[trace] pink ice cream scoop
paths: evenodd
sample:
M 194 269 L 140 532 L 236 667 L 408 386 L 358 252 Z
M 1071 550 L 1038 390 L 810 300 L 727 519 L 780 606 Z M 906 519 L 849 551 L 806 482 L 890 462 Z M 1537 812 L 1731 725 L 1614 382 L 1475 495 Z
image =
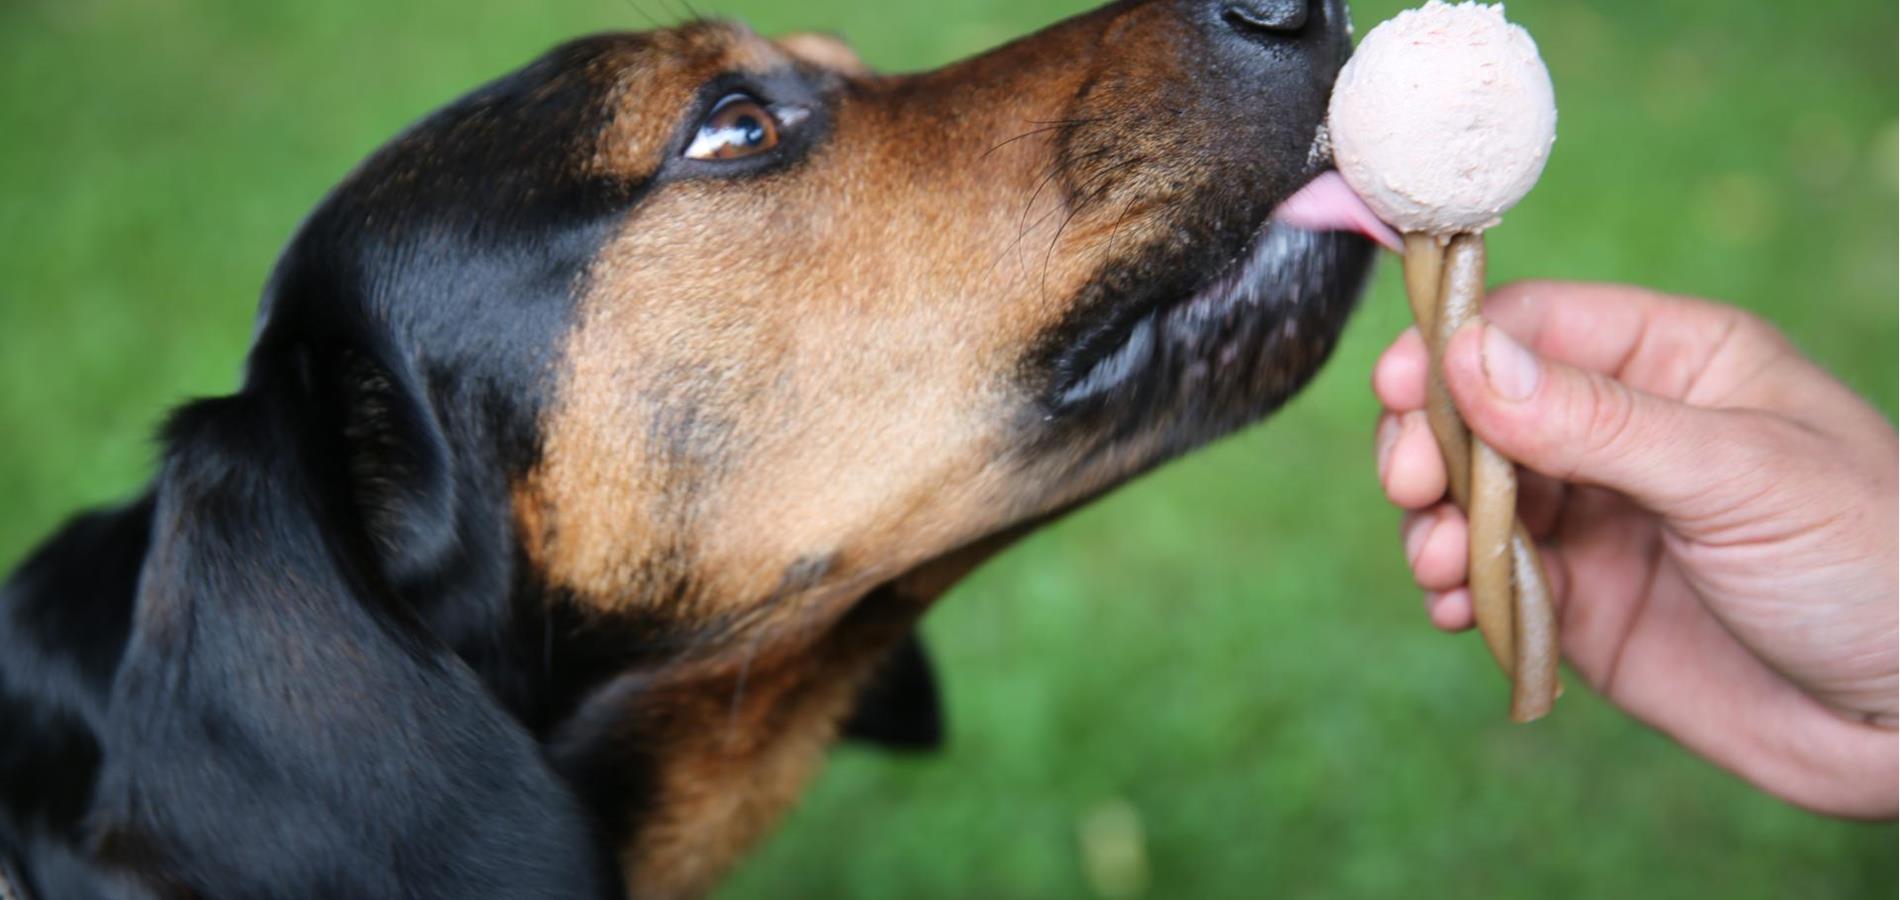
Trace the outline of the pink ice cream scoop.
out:
M 1404 12 L 1371 30 L 1343 69 L 1334 88 L 1327 129 L 1318 147 L 1333 157 L 1336 167 L 1285 202 L 1275 217 L 1286 224 L 1316 230 L 1340 230 L 1365 234 L 1392 250 L 1402 251 L 1400 232 L 1443 237 L 1491 228 L 1530 191 L 1542 174 L 1555 141 L 1556 113 L 1551 79 L 1528 32 L 1504 19 L 1502 6 L 1432 1 L 1419 9 Z
M 1505 20 L 1502 7 L 1468 3 L 1453 5 L 1433 0 L 1421 8 L 1405 12 L 1371 30 L 1340 74 L 1330 103 L 1329 130 L 1336 164 L 1342 176 L 1379 217 L 1403 232 L 1444 235 L 1477 232 L 1493 226 L 1532 189 L 1543 171 L 1555 140 L 1556 112 L 1552 81 L 1529 33 Z

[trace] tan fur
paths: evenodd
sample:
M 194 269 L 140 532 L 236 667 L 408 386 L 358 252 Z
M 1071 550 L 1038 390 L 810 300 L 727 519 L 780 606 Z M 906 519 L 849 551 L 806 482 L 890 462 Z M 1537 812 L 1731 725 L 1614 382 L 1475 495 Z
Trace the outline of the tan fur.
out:
M 807 32 L 783 36 L 775 40 L 780 48 L 793 57 L 810 65 L 852 76 L 868 75 L 870 70 L 852 47 L 838 37 L 828 34 Z
M 913 613 L 884 622 L 841 630 L 805 653 L 775 652 L 722 677 L 695 680 L 641 699 L 642 715 L 664 709 L 666 741 L 658 752 L 670 763 L 661 769 L 653 817 L 645 821 L 637 840 L 622 850 L 621 864 L 642 897 L 692 897 L 704 893 L 776 820 L 806 786 L 883 648 L 901 636 Z
M 1133 119 L 1068 146 L 1078 117 L 1135 116 L 1174 71 L 1176 31 L 1158 3 L 1100 12 L 943 71 L 901 78 L 872 76 L 837 42 L 797 36 L 775 45 L 729 25 L 702 25 L 650 37 L 615 63 L 615 115 L 589 165 L 635 179 L 655 171 L 699 84 L 721 71 L 766 71 L 800 62 L 829 67 L 844 83 L 823 145 L 804 163 L 758 178 L 673 180 L 647 195 L 598 258 L 561 362 L 559 396 L 545 423 L 542 463 L 515 488 L 516 518 L 531 560 L 548 583 L 598 617 L 637 614 L 680 624 L 727 623 L 727 639 L 675 660 L 626 700 L 625 718 L 664 740 L 643 748 L 657 769 L 657 803 L 620 857 L 640 897 L 689 897 L 704 891 L 787 807 L 818 765 L 860 686 L 936 595 L 996 545 L 999 530 L 1063 506 L 1126 474 L 1130 449 L 1057 482 L 1058 459 L 1027 468 L 1010 453 L 1013 365 L 1117 249 L 1151 239 L 1169 224 L 1153 212 L 1192 175 L 1166 159 L 1179 130 Z M 905 585 L 895 609 L 865 610 L 865 593 L 896 581 Z M 1060 179 L 1055 167 L 1063 153 L 1093 154 Z

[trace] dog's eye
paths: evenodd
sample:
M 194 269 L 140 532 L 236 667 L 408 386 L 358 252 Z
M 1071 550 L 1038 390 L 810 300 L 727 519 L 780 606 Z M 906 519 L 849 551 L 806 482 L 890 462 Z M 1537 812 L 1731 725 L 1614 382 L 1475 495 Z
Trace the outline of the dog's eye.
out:
M 781 123 L 771 110 L 753 97 L 743 94 L 734 94 L 720 101 L 701 126 L 696 137 L 685 153 L 686 157 L 699 160 L 729 160 L 745 158 L 770 151 L 779 144 Z

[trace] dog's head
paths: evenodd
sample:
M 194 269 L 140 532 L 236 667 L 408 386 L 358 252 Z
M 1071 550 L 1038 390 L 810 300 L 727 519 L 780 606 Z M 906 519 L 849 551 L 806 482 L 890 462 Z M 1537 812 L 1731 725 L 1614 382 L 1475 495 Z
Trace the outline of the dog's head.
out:
M 237 424 L 188 415 L 174 426 L 174 469 L 208 430 L 296 461 L 323 504 L 324 527 L 357 536 L 336 545 L 361 568 L 356 588 L 399 600 L 547 745 L 605 819 L 626 842 L 622 864 L 660 891 L 700 886 L 786 797 L 874 664 L 945 585 L 1013 535 L 1180 453 L 1265 415 L 1301 386 L 1330 353 L 1373 253 L 1361 237 L 1287 230 L 1271 214 L 1325 164 L 1314 150 L 1332 81 L 1350 46 L 1341 0 L 1127 0 L 941 71 L 897 77 L 868 73 L 839 42 L 809 35 L 773 41 L 723 22 L 575 41 L 435 114 L 373 156 L 320 207 L 284 256 L 267 295 Z
M 575 42 L 435 116 L 373 158 L 318 212 L 281 271 L 265 331 L 295 341 L 309 318 L 346 309 L 401 353 L 417 411 L 449 433 L 484 428 L 482 452 L 500 453 L 527 556 L 541 577 L 587 607 L 734 635 L 790 618 L 822 624 L 870 590 L 932 560 L 1091 496 L 1175 454 L 1262 416 L 1298 387 L 1326 356 L 1358 287 L 1370 250 L 1360 239 L 1269 227 L 1270 212 L 1317 172 L 1312 150 L 1332 78 L 1348 46 L 1338 3 L 1125 2 L 943 71 L 898 78 L 865 73 L 842 46 L 811 36 L 773 42 L 720 22 Z

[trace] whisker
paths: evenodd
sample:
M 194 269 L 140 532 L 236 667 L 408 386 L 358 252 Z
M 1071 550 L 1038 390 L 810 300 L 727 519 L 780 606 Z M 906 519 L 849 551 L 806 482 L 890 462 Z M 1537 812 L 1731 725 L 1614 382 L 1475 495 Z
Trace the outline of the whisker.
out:
M 726 741 L 729 745 L 737 735 L 739 715 L 748 686 L 750 671 L 765 633 L 766 629 L 762 627 L 754 627 L 752 636 L 747 642 L 745 654 L 734 687 L 729 703 L 726 727 Z
M 1080 163 L 1098 160 L 1109 153 L 1108 148 L 1098 148 L 1071 160 L 1056 160 L 1051 162 L 1047 176 L 1043 178 L 1025 205 L 1019 229 L 1018 241 L 1025 237 L 1034 225 L 1039 225 L 1049 217 L 1052 213 L 1036 220 L 1032 225 L 1028 220 L 1036 202 L 1040 195 L 1054 179 L 1065 172 L 1065 161 L 1071 168 Z
M 1047 219 L 1054 211 L 1039 218 L 1033 223 L 1029 220 L 1036 201 L 1049 182 L 1060 174 L 1060 166 L 1053 162 L 1048 165 L 1048 172 L 1041 180 L 1025 204 L 1020 218 L 1018 233 L 998 254 L 996 260 L 992 265 L 992 270 L 1014 255 L 1032 229 Z
M 1039 290 L 1046 300 L 1049 271 L 1052 265 L 1054 252 L 1066 230 L 1081 212 L 1102 198 L 1113 185 L 1113 176 L 1146 162 L 1145 157 L 1135 157 L 1096 173 L 1090 182 L 1077 192 L 1081 198 L 1072 205 L 1068 215 L 1058 228 L 1045 253 Z
M 660 15 L 665 10 L 656 8 L 640 0 L 625 0 L 626 5 L 644 20 L 646 29 L 658 29 L 667 27 L 669 22 Z M 665 0 L 656 0 L 663 5 Z
M 1052 181 L 1062 174 L 1062 170 L 1059 164 L 1051 163 L 1047 174 L 1032 193 L 1025 205 L 1019 228 L 1018 241 L 1026 236 L 1030 228 L 1029 218 L 1040 195 Z M 1040 224 L 1042 220 L 1038 220 L 1036 224 Z
M 1106 264 L 1113 259 L 1115 246 L 1120 230 L 1129 218 L 1135 206 L 1142 199 L 1138 196 L 1132 198 L 1125 204 L 1112 229 L 1102 257 L 1103 263 Z
M 1099 121 L 1098 118 L 1044 122 L 1029 120 L 1029 124 L 1039 126 L 998 143 L 987 150 L 978 158 L 980 162 L 996 152 L 1008 146 L 1031 137 L 1068 128 L 1073 128 Z

